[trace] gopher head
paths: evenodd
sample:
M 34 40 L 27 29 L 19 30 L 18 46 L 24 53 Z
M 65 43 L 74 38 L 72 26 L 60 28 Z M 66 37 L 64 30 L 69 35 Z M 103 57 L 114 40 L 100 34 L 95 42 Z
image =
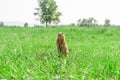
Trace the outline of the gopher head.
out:
M 59 32 L 58 35 L 59 39 L 64 39 L 64 33 L 63 32 Z

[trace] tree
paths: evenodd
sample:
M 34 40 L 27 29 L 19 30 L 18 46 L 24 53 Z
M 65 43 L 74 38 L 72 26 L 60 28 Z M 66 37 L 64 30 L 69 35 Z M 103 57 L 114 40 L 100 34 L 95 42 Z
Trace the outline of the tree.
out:
M 79 27 L 81 24 L 81 19 L 78 19 L 77 24 Z
M 88 20 L 88 26 L 96 26 L 97 24 L 97 20 L 92 17 L 91 16 Z
M 87 24 L 88 28 L 90 26 L 92 26 L 93 22 L 93 18 L 90 18 L 86 21 L 88 22 Z
M 71 23 L 70 26 L 76 26 L 75 23 Z
M 61 12 L 57 11 L 57 7 L 59 6 L 57 6 L 55 1 L 53 0 L 38 0 L 39 6 L 39 8 L 35 8 L 37 12 L 33 14 L 38 16 L 37 20 L 39 20 L 43 25 L 45 23 L 47 28 L 48 24 L 49 22 L 49 24 L 53 22 L 53 23 L 57 23 L 56 24 L 60 22 L 60 18 L 59 17 L 61 16 Z
M 110 20 L 109 19 L 105 19 L 104 27 L 105 26 L 110 26 Z
M 98 26 L 98 21 L 95 19 L 93 19 L 93 26 Z
M 4 24 L 1 20 L 0 25 L 1 28 L 2 26 L 3 28 Z
M 28 27 L 28 23 L 26 23 L 25 22 L 24 27 Z
M 88 26 L 88 20 L 84 18 L 81 22 L 81 26 Z
M 88 26 L 88 27 L 92 26 L 96 26 L 97 24 L 97 20 L 93 18 L 89 17 L 91 18 L 85 19 L 86 18 L 80 19 L 77 21 L 77 25 L 82 26 Z

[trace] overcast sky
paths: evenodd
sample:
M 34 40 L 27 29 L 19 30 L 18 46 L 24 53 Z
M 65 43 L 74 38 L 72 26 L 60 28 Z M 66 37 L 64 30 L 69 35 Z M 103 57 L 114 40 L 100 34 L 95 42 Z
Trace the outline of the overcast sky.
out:
M 66 24 L 78 22 L 76 21 L 80 18 L 85 18 L 94 17 L 97 21 L 98 19 L 98 23 L 104 23 L 104 19 L 108 19 L 107 18 L 111 20 L 111 24 L 120 24 L 120 0 L 56 0 L 56 1 L 58 5 L 58 9 L 61 13 L 62 11 L 61 22 L 62 24 Z M 34 8 L 38 6 L 37 0 L 0 0 L 0 21 L 6 22 L 5 21 L 23 22 L 34 23 L 38 23 L 35 20 L 35 16 L 32 14 L 36 11 L 35 10 Z

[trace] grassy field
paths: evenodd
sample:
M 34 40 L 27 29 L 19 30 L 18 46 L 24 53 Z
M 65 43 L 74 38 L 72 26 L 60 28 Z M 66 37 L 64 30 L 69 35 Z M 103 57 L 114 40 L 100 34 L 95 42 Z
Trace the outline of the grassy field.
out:
M 5 80 L 120 80 L 120 28 L 109 28 L 103 27 L 99 28 L 95 27 L 93 28 L 73 27 L 69 27 L 63 28 L 65 27 L 59 28 L 6 28 L 0 27 L 0 80 L 4 79 Z M 70 56 L 66 57 L 58 57 L 54 54 L 56 54 L 56 37 L 58 32 L 64 32 L 65 36 L 66 36 L 66 40 L 69 47 L 70 52 Z

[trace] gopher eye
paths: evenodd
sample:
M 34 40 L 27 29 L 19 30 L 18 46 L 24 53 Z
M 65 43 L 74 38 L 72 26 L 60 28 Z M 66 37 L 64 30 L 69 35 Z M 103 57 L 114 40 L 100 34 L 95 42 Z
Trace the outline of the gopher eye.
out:
M 61 34 L 57 34 L 60 36 L 61 36 Z
M 65 35 L 64 34 L 63 32 L 59 32 L 58 35 L 59 36 Z

